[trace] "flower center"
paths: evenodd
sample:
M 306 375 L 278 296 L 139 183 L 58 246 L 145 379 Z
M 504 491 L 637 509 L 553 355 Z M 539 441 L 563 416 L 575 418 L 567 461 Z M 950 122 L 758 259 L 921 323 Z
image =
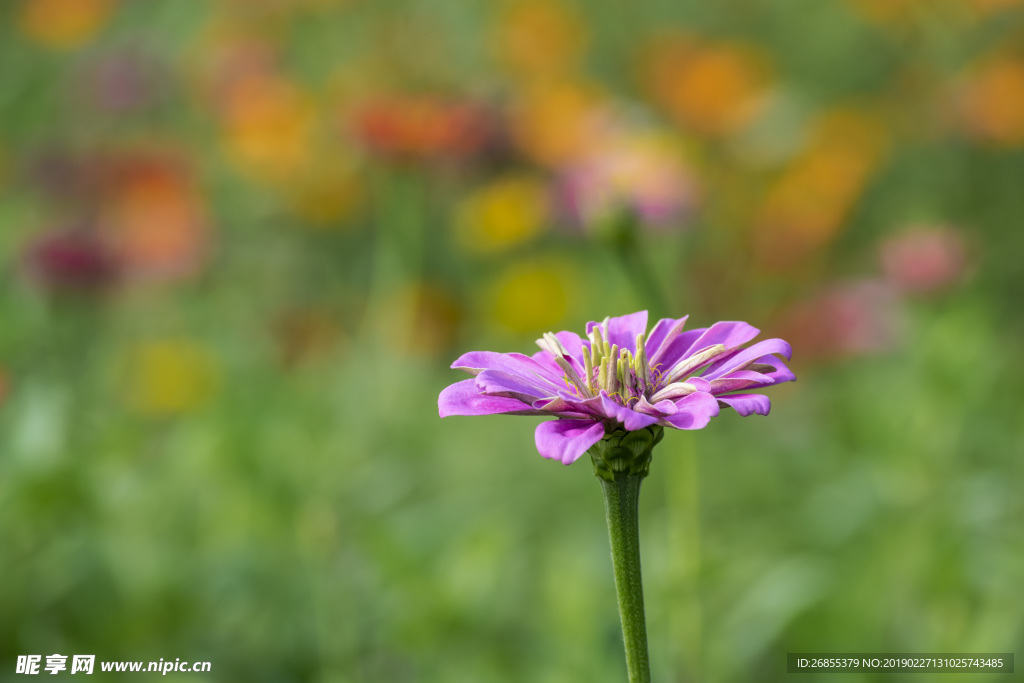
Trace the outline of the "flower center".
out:
M 652 404 L 662 400 L 679 398 L 698 390 L 695 385 L 685 380 L 728 350 L 723 344 L 714 344 L 681 359 L 670 368 L 664 370 L 660 362 L 651 367 L 645 349 L 646 333 L 642 332 L 636 335 L 635 352 L 608 342 L 607 328 L 597 324 L 589 334 L 590 347 L 583 346 L 584 367 L 580 369 L 578 361 L 571 361 L 565 348 L 554 334 L 546 333 L 537 343 L 543 349 L 551 353 L 555 361 L 563 371 L 565 384 L 572 393 L 582 398 L 593 398 L 603 391 L 623 406 L 631 407 L 643 398 Z
M 646 356 L 645 343 L 645 333 L 639 333 L 636 338 L 635 354 L 628 349 L 612 344 L 602 335 L 600 327 L 594 327 L 590 335 L 591 346 L 583 348 L 587 389 L 596 395 L 602 390 L 622 404 L 628 406 L 638 401 L 642 397 L 650 395 L 659 378 L 653 378 Z

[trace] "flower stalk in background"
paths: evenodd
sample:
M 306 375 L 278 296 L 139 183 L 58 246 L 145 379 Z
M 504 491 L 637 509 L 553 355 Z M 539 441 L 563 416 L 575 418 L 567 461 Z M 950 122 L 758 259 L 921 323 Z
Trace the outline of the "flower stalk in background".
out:
M 719 322 L 710 327 L 684 331 L 687 318 L 661 320 L 647 333 L 648 311 L 588 323 L 586 340 L 571 332 L 547 333 L 537 342 L 541 350 L 531 356 L 515 353 L 469 352 L 451 365 L 475 376 L 447 387 L 439 396 L 439 416 L 506 414 L 549 416 L 558 418 L 539 424 L 534 438 L 540 455 L 569 465 L 588 451 L 603 490 L 630 682 L 650 681 L 639 550 L 638 503 L 640 483 L 648 474 L 653 448 L 662 439 L 664 428 L 701 429 L 726 406 L 743 415 L 768 414 L 771 401 L 761 393 L 747 393 L 796 379 L 780 356 L 790 359 L 791 346 L 781 339 L 768 339 L 744 348 L 760 331 L 744 322 Z

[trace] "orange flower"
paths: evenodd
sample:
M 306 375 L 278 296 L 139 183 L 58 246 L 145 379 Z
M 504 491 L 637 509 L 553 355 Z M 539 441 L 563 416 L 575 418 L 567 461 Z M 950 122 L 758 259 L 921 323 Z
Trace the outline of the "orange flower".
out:
M 493 123 L 486 109 L 469 102 L 447 101 L 431 96 L 393 96 L 372 100 L 356 110 L 354 116 L 354 131 L 359 140 L 372 151 L 387 156 L 423 160 L 431 158 L 458 158 L 473 154 L 485 147 L 493 133 Z
M 969 134 L 979 139 L 999 145 L 1018 146 L 1024 143 L 1024 60 L 1010 57 L 1000 57 L 983 64 L 969 76 L 960 93 L 960 109 L 963 123 Z
M 518 102 L 514 103 L 510 116 L 511 133 L 521 151 L 534 162 L 553 167 L 558 167 L 578 157 L 587 147 L 590 141 L 591 118 L 604 99 L 597 90 L 585 84 L 572 82 L 536 84 L 522 91 Z
M 1024 5 L 1024 0 L 969 0 L 970 5 L 984 14 L 991 14 L 1011 8 Z
M 191 274 L 199 267 L 207 248 L 208 224 L 202 199 L 185 167 L 171 157 L 156 152 L 127 158 L 115 162 L 103 204 L 102 230 L 128 272 L 144 278 L 165 278 Z
M 33 40 L 45 46 L 57 49 L 66 49 L 76 47 L 90 40 L 108 20 L 115 7 L 115 0 L 28 0 L 23 6 L 19 20 L 19 25 L 23 33 Z
M 335 10 L 348 4 L 351 0 L 222 0 L 222 4 L 226 6 L 229 12 L 238 12 L 247 15 L 269 15 L 275 18 L 281 18 L 281 15 L 296 14 L 302 12 L 314 12 Z
M 654 101 L 669 111 L 682 126 L 711 137 L 725 135 L 744 127 L 759 113 L 767 83 L 769 70 L 766 59 L 755 50 L 747 46 L 728 44 L 707 44 L 691 38 L 673 37 L 655 42 L 643 59 L 641 76 Z
M 316 111 L 314 102 L 294 84 L 280 76 L 269 74 L 254 74 L 236 81 L 227 94 L 224 118 L 224 140 L 229 158 L 244 172 L 259 180 L 277 183 L 291 176 L 307 165 L 313 152 L 312 137 L 316 122 Z
M 269 78 L 279 71 L 279 59 L 276 46 L 260 35 L 248 33 L 232 25 L 226 25 L 226 19 L 218 18 L 207 27 L 196 52 L 191 58 L 191 77 L 205 106 L 213 107 L 222 116 L 229 115 L 240 95 L 234 89 L 242 86 L 247 79 Z
M 839 232 L 846 217 L 881 157 L 886 145 L 884 132 L 880 123 L 865 114 L 850 110 L 837 110 L 824 115 L 816 126 L 809 146 L 771 187 L 755 219 L 757 251 L 765 265 L 784 268 L 791 266 L 833 239 Z
M 968 23 L 974 18 L 985 17 L 1022 4 L 1022 0 L 949 0 L 945 3 L 934 0 L 847 0 L 847 4 L 866 21 L 890 29 L 902 30 L 920 25 L 926 26 L 939 17 L 944 23 L 953 25 Z
M 543 77 L 570 72 L 577 66 L 583 55 L 586 43 L 586 32 L 584 22 L 574 9 L 563 2 L 548 0 L 520 0 L 508 3 L 496 24 L 496 33 L 493 43 L 499 61 L 516 74 L 527 77 Z

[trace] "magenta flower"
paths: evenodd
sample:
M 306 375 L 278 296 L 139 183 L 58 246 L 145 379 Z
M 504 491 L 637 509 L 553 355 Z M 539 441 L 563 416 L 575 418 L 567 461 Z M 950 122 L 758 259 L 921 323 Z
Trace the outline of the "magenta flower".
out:
M 741 415 L 768 414 L 771 400 L 760 393 L 746 393 L 796 379 L 780 357 L 791 358 L 791 345 L 780 339 L 770 339 L 742 348 L 760 332 L 745 322 L 718 322 L 710 327 L 684 331 L 686 319 L 661 319 L 647 335 L 647 311 L 587 324 L 587 340 L 571 332 L 547 333 L 538 343 L 542 350 L 532 356 L 515 353 L 471 352 L 461 357 L 450 367 L 467 371 L 476 377 L 455 383 L 441 392 L 438 403 L 440 416 L 506 414 L 548 416 L 559 418 L 538 425 L 535 437 L 537 449 L 543 457 L 571 464 L 606 436 L 618 431 L 630 432 L 656 426 L 683 429 L 703 429 L 722 407 L 731 407 Z
M 31 278 L 48 290 L 61 293 L 98 294 L 108 289 L 117 279 L 119 264 L 110 248 L 97 238 L 91 229 L 80 227 L 65 231 L 56 231 L 45 234 L 29 245 L 24 258 Z

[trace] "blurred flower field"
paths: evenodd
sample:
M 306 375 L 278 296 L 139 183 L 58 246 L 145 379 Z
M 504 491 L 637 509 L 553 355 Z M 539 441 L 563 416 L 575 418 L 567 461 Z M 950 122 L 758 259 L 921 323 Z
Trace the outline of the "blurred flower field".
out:
M 0 254 L 7 279 L 0 300 L 0 676 L 6 681 L 19 654 L 92 653 L 105 660 L 193 659 L 213 662 L 195 681 L 622 681 L 625 675 L 600 494 L 588 463 L 564 468 L 535 454 L 532 418 L 438 419 L 437 392 L 462 376 L 447 366 L 469 348 L 528 352 L 539 335 L 646 308 L 654 319 L 690 313 L 693 326 L 744 319 L 793 344 L 797 382 L 776 388 L 769 419 L 725 414 L 702 431 L 670 434 L 657 450 L 640 508 L 653 673 L 657 681 L 782 681 L 787 652 L 1024 652 L 1024 437 L 1018 412 L 1024 403 L 1024 268 L 1024 3 L 1019 0 L 838 0 L 828 3 L 586 3 L 561 0 L 446 1 L 228 0 L 212 3 L 110 0 L 17 0 L 0 7 Z M 847 674 L 845 681 L 900 681 L 913 676 Z

